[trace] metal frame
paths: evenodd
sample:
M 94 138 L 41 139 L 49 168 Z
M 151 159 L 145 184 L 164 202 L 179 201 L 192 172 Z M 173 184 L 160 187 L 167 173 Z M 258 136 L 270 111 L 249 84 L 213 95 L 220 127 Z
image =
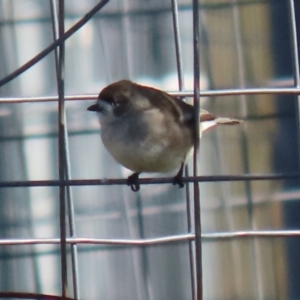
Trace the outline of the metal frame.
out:
M 78 280 L 77 245 L 81 244 L 92 245 L 106 245 L 140 247 L 162 244 L 189 241 L 192 298 L 201 300 L 203 296 L 201 253 L 201 239 L 208 241 L 254 237 L 300 237 L 300 230 L 278 230 L 274 231 L 260 230 L 225 232 L 206 234 L 201 234 L 199 182 L 228 181 L 275 180 L 293 178 L 300 178 L 300 173 L 282 174 L 220 176 L 198 176 L 197 161 L 198 154 L 195 150 L 193 176 L 188 176 L 190 170 L 186 169 L 185 183 L 193 183 L 194 191 L 194 228 L 192 228 L 192 214 L 189 185 L 186 189 L 188 225 L 187 234 L 150 239 L 129 240 L 115 239 L 99 239 L 77 238 L 74 220 L 74 213 L 71 187 L 81 185 L 114 185 L 127 184 L 125 179 L 74 180 L 70 179 L 70 165 L 69 160 L 67 126 L 65 116 L 65 101 L 71 101 L 92 100 L 96 99 L 97 95 L 65 95 L 64 88 L 64 42 L 106 5 L 110 0 L 101 1 L 70 29 L 65 32 L 64 27 L 64 1 L 50 0 L 52 18 L 54 42 L 43 51 L 11 74 L 0 80 L 0 86 L 4 85 L 20 75 L 55 49 L 56 59 L 58 97 L 28 97 L 0 98 L 0 103 L 44 102 L 53 101 L 58 103 L 59 123 L 59 180 L 54 180 L 7 182 L 0 182 L 0 188 L 51 186 L 58 186 L 60 190 L 60 238 L 46 239 L 0 239 L 0 246 L 12 245 L 61 244 L 61 271 L 62 297 L 19 293 L 0 293 L 0 298 L 17 296 L 24 299 L 49 299 L 67 299 L 67 269 L 67 245 L 71 245 L 73 289 L 74 298 L 79 300 L 80 294 Z M 241 46 L 241 37 L 239 19 L 239 8 L 236 1 L 232 0 L 235 37 L 242 88 L 226 90 L 214 90 L 200 91 L 200 64 L 199 60 L 200 20 L 199 12 L 200 8 L 199 0 L 193 0 L 194 60 L 194 91 L 185 91 L 184 84 L 181 47 L 178 16 L 178 4 L 176 0 L 171 0 L 178 80 L 179 91 L 173 94 L 181 97 L 194 96 L 195 113 L 199 112 L 199 98 L 203 96 L 218 96 L 241 95 L 243 115 L 246 115 L 245 100 L 246 95 L 263 94 L 300 94 L 300 78 L 294 0 L 289 0 L 289 12 L 293 45 L 294 86 L 285 88 L 245 88 L 244 71 Z M 148 178 L 138 180 L 142 184 L 172 183 L 172 178 Z M 66 231 L 66 212 L 68 211 L 69 235 Z

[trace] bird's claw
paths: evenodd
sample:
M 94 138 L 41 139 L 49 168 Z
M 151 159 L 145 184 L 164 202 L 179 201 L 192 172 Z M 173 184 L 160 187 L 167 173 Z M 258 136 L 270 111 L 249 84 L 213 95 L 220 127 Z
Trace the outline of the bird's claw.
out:
M 173 185 L 177 185 L 180 187 L 178 188 L 183 188 L 184 186 L 184 184 L 182 180 L 182 176 L 180 176 L 176 175 L 173 179 Z
M 178 188 L 183 188 L 184 186 L 183 180 L 182 179 L 183 173 L 184 163 L 182 163 L 178 172 L 174 178 L 173 179 L 173 185 L 177 185 L 180 187 Z
M 130 186 L 132 191 L 136 192 L 140 190 L 140 184 L 136 182 L 139 178 L 139 174 L 141 173 L 135 173 L 131 175 L 127 178 L 127 185 Z
M 132 191 L 136 192 L 140 190 L 140 184 L 136 183 L 132 183 L 127 185 L 130 185 Z

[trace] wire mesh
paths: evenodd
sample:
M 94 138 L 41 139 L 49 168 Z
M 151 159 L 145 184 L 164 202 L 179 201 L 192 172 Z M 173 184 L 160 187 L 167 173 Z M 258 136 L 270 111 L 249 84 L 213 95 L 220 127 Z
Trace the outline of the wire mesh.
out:
M 296 299 L 300 293 L 293 283 L 297 275 L 290 265 L 294 263 L 293 245 L 289 238 L 297 242 L 300 235 L 299 224 L 295 223 L 292 229 L 277 223 L 282 220 L 288 224 L 291 213 L 283 203 L 280 208 L 276 204 L 298 199 L 299 164 L 293 162 L 289 169 L 285 163 L 286 156 L 293 160 L 298 157 L 299 149 L 297 144 L 288 144 L 295 152 L 277 156 L 276 160 L 284 159 L 284 167 L 270 167 L 267 163 L 275 141 L 268 142 L 268 134 L 287 128 L 272 124 L 274 120 L 289 117 L 275 111 L 277 97 L 290 97 L 289 103 L 296 99 L 297 105 L 294 111 L 299 110 L 299 72 L 297 14 L 297 3 L 289 0 L 283 11 L 289 24 L 291 68 L 283 74 L 294 77 L 291 84 L 282 86 L 272 77 L 281 76 L 275 54 L 267 53 L 273 41 L 268 41 L 262 50 L 253 34 L 261 30 L 263 39 L 271 31 L 262 19 L 269 17 L 269 24 L 278 21 L 276 13 L 281 2 L 273 5 L 264 1 L 201 1 L 155 1 L 151 4 L 140 1 L 117 1 L 84 2 L 27 0 L 23 2 L 1 0 L 1 22 L 3 58 L 1 75 L 0 121 L 3 129 L 1 133 L 1 166 L 0 183 L 2 210 L 0 266 L 8 275 L 0 279 L 0 297 L 10 299 L 179 299 Z M 126 189 L 125 171 L 116 168 L 97 143 L 98 125 L 87 116 L 82 117 L 88 100 L 95 100 L 101 84 L 116 81 L 121 76 L 141 81 L 167 74 L 163 68 L 175 74 L 170 94 L 182 97 L 193 97 L 195 109 L 199 109 L 199 101 L 215 111 L 240 116 L 246 122 L 232 133 L 218 132 L 201 141 L 201 152 L 195 154 L 193 162 L 186 170 L 184 181 L 187 185 L 184 193 L 163 188 L 173 182 L 171 177 L 141 178 L 142 192 L 133 196 Z M 44 23 L 49 37 L 48 46 L 43 45 L 38 54 L 28 60 L 25 45 L 17 42 L 21 34 L 15 27 L 21 24 L 30 26 L 31 22 Z M 26 95 L 24 84 L 30 85 L 38 74 L 35 64 L 43 61 L 50 66 L 41 69 L 43 74 L 48 70 L 46 89 L 36 87 L 38 96 Z M 100 156 L 88 167 L 97 165 L 101 172 L 87 172 L 86 153 Z M 3 62 L 17 56 L 20 47 L 24 47 L 23 61 Z M 33 14 L 22 18 L 22 5 L 29 5 Z M 147 233 L 147 228 L 156 228 L 155 222 L 171 227 Z M 156 215 L 165 213 L 171 223 L 159 223 Z M 39 114 L 47 117 L 45 128 L 40 128 Z M 17 276 L 20 268 L 30 269 L 30 275 Z M 26 258 L 20 265 L 11 266 L 7 261 L 16 261 Z M 284 189 L 275 188 L 270 181 L 283 183 Z M 200 84 L 205 76 L 210 85 L 204 89 Z M 271 266 L 273 261 L 279 260 L 269 273 L 264 266 Z M 279 261 L 286 246 L 286 263 Z M 298 127 L 294 126 L 292 130 L 298 143 Z M 75 49 L 81 41 L 84 55 Z M 57 170 L 48 170 L 53 162 L 57 162 Z M 84 25 L 91 25 L 76 39 Z M 227 175 L 232 168 L 241 175 Z M 69 68 L 76 61 L 80 70 Z M 35 72 L 22 79 L 28 69 Z M 83 85 L 79 74 L 88 77 Z M 153 270 L 159 270 L 158 280 L 153 275 Z M 13 199 L 15 204 L 7 205 L 7 199 Z M 117 267 L 127 261 L 123 271 Z M 168 57 L 171 43 L 174 54 Z M 9 149 L 6 143 L 18 143 Z M 280 238 L 285 239 L 284 245 L 277 243 Z M 175 222 L 169 215 L 179 215 Z M 13 226 L 29 231 L 13 230 Z M 278 41 L 275 34 L 273 44 L 277 45 Z M 238 161 L 237 165 L 228 166 L 233 161 Z M 49 286 L 44 287 L 45 281 L 52 282 Z M 33 105 L 50 105 L 40 106 L 34 111 Z M 202 212 L 200 220 L 200 191 Z M 102 202 L 96 206 L 92 199 Z M 43 230 L 53 237 L 45 237 Z M 34 225 L 37 220 L 41 230 Z M 193 176 L 189 176 L 192 165 Z M 74 19 L 81 19 L 73 25 Z M 224 29 L 230 27 L 230 34 Z M 82 9 L 87 13 L 82 17 Z M 122 55 L 115 49 L 121 49 Z

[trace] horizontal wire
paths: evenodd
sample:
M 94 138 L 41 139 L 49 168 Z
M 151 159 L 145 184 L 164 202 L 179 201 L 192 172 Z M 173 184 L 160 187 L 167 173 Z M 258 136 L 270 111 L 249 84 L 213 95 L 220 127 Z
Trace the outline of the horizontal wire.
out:
M 162 244 L 183 241 L 194 240 L 194 234 L 184 234 L 182 235 L 178 235 L 158 238 L 146 239 L 135 239 L 131 240 L 127 239 L 107 239 L 85 238 L 67 238 L 66 241 L 67 244 L 81 244 L 102 245 L 106 245 L 129 246 L 142 246 Z M 0 246 L 15 245 L 28 245 L 49 244 L 60 245 L 60 238 L 40 238 L 38 239 L 6 239 L 0 240 Z
M 53 102 L 58 101 L 58 96 L 42 96 L 40 97 L 8 97 L 0 98 L 0 103 L 22 103 L 41 102 Z M 68 101 L 74 101 L 81 100 L 79 101 L 86 100 L 95 100 L 97 99 L 97 95 L 93 94 L 94 95 L 85 94 L 81 94 L 83 95 L 73 95 L 65 96 L 65 100 Z
M 37 299 L 44 300 L 75 300 L 75 299 L 67 297 L 57 296 L 58 295 L 42 294 L 35 293 L 17 292 L 0 292 L 0 298 L 7 298 L 22 299 L 26 299 L 39 300 Z
M 209 241 L 222 240 L 232 239 L 239 238 L 248 238 L 250 237 L 257 238 L 288 237 L 300 237 L 300 230 L 254 230 L 252 231 L 243 231 L 225 232 L 202 234 L 202 239 Z
M 217 96 L 226 96 L 247 95 L 270 94 L 291 94 L 300 95 L 300 88 L 294 87 L 283 87 L 279 88 L 254 88 L 232 89 L 204 90 L 200 91 L 200 97 Z M 40 97 L 0 97 L 0 104 L 9 103 L 16 103 L 39 102 L 49 102 L 58 101 L 58 96 L 42 96 Z M 65 96 L 65 100 L 70 101 L 95 100 L 98 98 L 98 94 L 80 94 L 76 95 L 71 95 Z M 171 95 L 179 97 L 193 97 L 193 91 L 186 91 L 182 92 L 167 92 Z
M 0 188 L 25 187 L 43 187 L 47 186 L 51 187 L 57 187 L 62 185 L 69 186 L 94 186 L 117 185 L 127 185 L 127 179 L 105 179 L 88 179 L 66 180 L 39 180 L 17 181 L 4 181 L 0 182 Z M 233 175 L 208 175 L 193 177 L 183 177 L 182 181 L 186 183 L 189 182 L 217 182 L 240 181 L 272 180 L 295 179 L 300 178 L 300 173 L 296 173 L 276 174 L 255 174 Z M 144 178 L 138 179 L 137 183 L 144 184 L 173 183 L 173 177 L 163 177 L 161 178 Z
M 158 245 L 178 242 L 191 241 L 195 240 L 195 235 L 191 233 L 188 234 L 176 235 L 164 237 L 145 239 L 109 239 L 87 238 L 66 238 L 66 244 L 98 245 L 130 246 L 145 246 Z M 275 238 L 296 237 L 300 237 L 300 230 L 258 230 L 248 231 L 223 232 L 207 233 L 202 233 L 201 238 L 204 241 L 213 241 L 246 238 Z M 60 238 L 36 238 L 34 239 L 0 239 L 0 246 L 25 245 L 60 245 Z

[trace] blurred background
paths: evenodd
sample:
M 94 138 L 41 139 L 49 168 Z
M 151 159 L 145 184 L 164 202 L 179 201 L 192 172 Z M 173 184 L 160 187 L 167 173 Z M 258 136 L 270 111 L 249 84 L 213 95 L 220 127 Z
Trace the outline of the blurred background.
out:
M 111 0 L 104 8 L 66 41 L 65 80 L 65 95 L 96 95 L 105 85 L 126 78 L 170 92 L 179 90 L 171 4 L 170 0 Z M 291 12 L 287 1 L 243 0 L 206 0 L 200 2 L 200 86 L 202 90 L 236 89 L 256 87 L 295 87 L 291 21 Z M 253 95 L 206 97 L 201 98 L 201 106 L 216 115 L 240 118 L 246 121 L 240 126 L 217 128 L 206 133 L 201 140 L 199 163 L 200 175 L 286 174 L 299 171 L 298 99 L 294 95 L 259 94 Z M 57 79 L 54 53 L 53 52 L 16 79 L 0 87 L 0 182 L 58 179 L 58 102 L 29 101 L 21 104 L 16 99 L 57 96 Z M 78 245 L 78 278 L 80 299 L 93 300 L 103 299 L 110 300 L 190 300 L 192 296 L 188 241 L 163 245 L 136 247 Z M 299 237 L 217 239 L 203 240 L 203 267 L 204 299 L 214 300 L 239 299 L 300 299 L 300 284 Z M 134 193 L 126 186 L 76 186 L 71 189 L 75 215 L 76 236 L 89 238 L 142 239 L 188 234 L 186 199 L 186 191 L 169 184 L 142 185 L 139 193 Z M 205 182 L 200 184 L 203 233 L 233 232 L 238 231 L 300 229 L 299 179 L 242 182 Z M 52 1 L 38 0 L 0 0 L 0 78 L 4 77 L 25 63 L 53 42 L 51 7 Z M 0 189 L 0 239 L 59 238 L 59 187 L 33 187 L 5 188 Z M 66 102 L 67 137 L 70 155 L 70 178 L 76 179 L 125 178 L 131 173 L 119 166 L 109 155 L 101 143 L 100 128 L 96 115 L 85 109 L 94 102 L 86 99 Z M 61 286 L 59 245 L 21 246 L 0 246 L 0 291 L 15 291 L 60 294 Z M 192 2 L 185 0 L 178 0 L 180 45 L 185 91 L 193 91 L 193 45 Z M 66 31 L 96 4 L 96 0 L 65 0 L 65 21 Z M 69 295 L 73 297 L 73 282 L 69 260 Z M 298 23 L 300 8 L 296 0 L 294 11 Z

